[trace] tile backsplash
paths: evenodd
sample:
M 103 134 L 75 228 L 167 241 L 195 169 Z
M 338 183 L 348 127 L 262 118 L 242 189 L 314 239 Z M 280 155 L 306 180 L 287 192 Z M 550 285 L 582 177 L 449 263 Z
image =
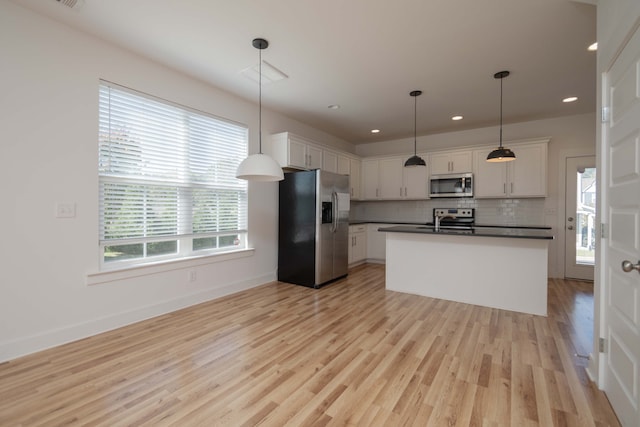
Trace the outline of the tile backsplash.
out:
M 408 222 L 421 223 L 433 221 L 433 208 L 475 208 L 476 223 L 480 224 L 503 225 L 518 225 L 539 226 L 545 224 L 545 198 L 517 199 L 435 199 L 420 201 L 351 201 L 350 220 L 374 221 Z

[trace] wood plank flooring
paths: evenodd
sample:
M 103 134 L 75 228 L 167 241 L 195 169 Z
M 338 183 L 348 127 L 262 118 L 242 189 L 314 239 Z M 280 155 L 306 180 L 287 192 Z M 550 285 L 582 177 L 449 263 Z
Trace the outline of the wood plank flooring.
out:
M 347 278 L 318 290 L 282 283 L 273 283 L 19 359 L 0 364 L 0 426 L 51 426 L 74 425 L 103 426 L 443 426 L 619 426 L 605 396 L 589 382 L 584 372 L 586 361 L 573 355 L 590 353 L 593 320 L 592 283 L 558 280 L 549 280 L 549 314 L 546 318 L 387 291 L 384 286 L 384 265 L 363 265 L 351 270 Z

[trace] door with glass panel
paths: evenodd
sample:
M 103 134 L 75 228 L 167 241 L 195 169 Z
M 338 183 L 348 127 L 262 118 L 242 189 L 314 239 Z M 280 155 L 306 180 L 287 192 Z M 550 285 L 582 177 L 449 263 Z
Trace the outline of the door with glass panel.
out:
M 593 281 L 594 276 L 596 229 L 595 217 L 596 205 L 596 172 L 594 156 L 584 156 L 582 157 L 571 157 L 566 159 L 566 202 L 565 211 L 566 215 L 565 222 L 565 277 Z

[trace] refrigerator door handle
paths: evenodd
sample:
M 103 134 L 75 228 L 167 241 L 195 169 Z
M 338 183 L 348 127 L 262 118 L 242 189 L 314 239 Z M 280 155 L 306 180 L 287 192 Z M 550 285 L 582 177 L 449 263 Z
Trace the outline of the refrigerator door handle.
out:
M 333 220 L 331 226 L 331 232 L 335 233 L 338 229 L 338 193 L 335 192 L 331 193 L 331 198 L 333 210 L 332 214 Z

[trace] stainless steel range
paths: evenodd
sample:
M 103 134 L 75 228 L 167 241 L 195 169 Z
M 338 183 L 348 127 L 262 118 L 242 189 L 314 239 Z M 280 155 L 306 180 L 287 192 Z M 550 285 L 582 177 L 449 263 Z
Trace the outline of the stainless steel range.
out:
M 433 223 L 427 225 L 433 225 L 437 232 L 440 228 L 455 229 L 472 230 L 475 223 L 475 208 L 433 208 Z

